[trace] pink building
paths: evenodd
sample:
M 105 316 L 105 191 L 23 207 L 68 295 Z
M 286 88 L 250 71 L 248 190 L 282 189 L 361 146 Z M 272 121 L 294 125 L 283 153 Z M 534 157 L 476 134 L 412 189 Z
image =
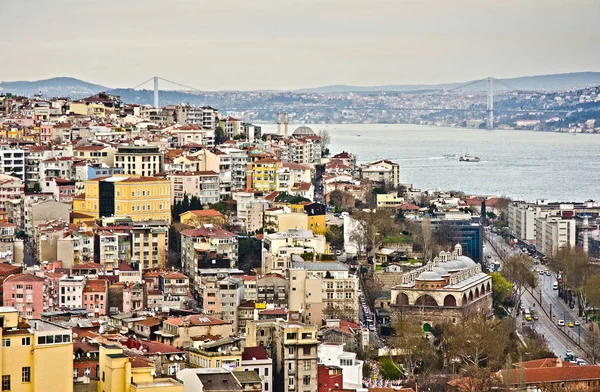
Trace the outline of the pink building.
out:
M 107 309 L 108 281 L 104 279 L 100 279 L 96 280 L 87 280 L 86 285 L 83 291 L 83 308 L 87 309 L 89 313 L 93 313 L 95 318 L 101 315 L 106 315 Z
M 8 276 L 3 283 L 3 298 L 4 306 L 10 306 L 16 308 L 21 316 L 27 318 L 41 318 L 41 314 L 44 310 L 44 287 L 45 279 L 28 273 L 22 273 Z
M 53 124 L 46 123 L 42 123 L 40 127 L 40 140 L 42 144 L 47 143 L 49 143 L 53 141 L 55 137 L 54 134 L 54 128 Z

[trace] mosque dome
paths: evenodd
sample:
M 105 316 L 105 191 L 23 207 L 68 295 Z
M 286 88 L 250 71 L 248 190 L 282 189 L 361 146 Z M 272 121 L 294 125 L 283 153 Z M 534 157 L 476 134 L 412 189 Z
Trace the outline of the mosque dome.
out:
M 312 136 L 316 135 L 315 133 L 310 127 L 306 126 L 301 126 L 297 128 L 296 128 L 294 132 L 293 131 L 293 136 Z
M 438 273 L 441 277 L 448 276 L 450 276 L 449 275 L 448 271 L 441 267 L 437 266 L 435 267 L 433 267 L 431 271 L 434 272 Z

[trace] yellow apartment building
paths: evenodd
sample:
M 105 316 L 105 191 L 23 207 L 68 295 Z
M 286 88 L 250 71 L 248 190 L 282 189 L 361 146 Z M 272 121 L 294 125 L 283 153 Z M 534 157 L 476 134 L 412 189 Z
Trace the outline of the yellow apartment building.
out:
M 155 363 L 140 356 L 130 357 L 124 353 L 122 347 L 114 345 L 101 345 L 100 348 L 98 381 L 98 392 L 184 392 L 184 387 L 182 383 L 170 378 L 155 378 Z
M 73 212 L 91 216 L 95 218 L 115 216 L 126 216 L 131 217 L 133 221 L 162 220 L 170 223 L 171 217 L 170 208 L 171 210 L 170 181 L 165 179 L 152 177 L 117 176 L 105 178 L 99 178 L 85 181 L 84 185 L 85 193 L 73 201 Z
M 95 116 L 103 118 L 105 117 L 106 113 L 104 104 L 99 102 L 85 102 L 82 101 L 78 102 L 69 102 L 69 109 L 71 113 L 86 116 Z
M 0 330 L 2 345 L 0 358 L 1 382 L 1 389 L 14 392 L 61 391 L 73 391 L 73 347 L 71 330 L 53 323 L 35 319 L 26 320 L 19 317 L 17 309 L 10 307 L 0 307 L 0 318 L 2 322 Z
M 393 194 L 377 194 L 377 210 L 382 209 L 393 209 L 397 208 L 401 206 L 406 202 L 403 198 L 398 196 L 392 193 Z
M 252 188 L 261 191 L 267 191 L 269 192 L 276 191 L 277 186 L 276 175 L 279 165 L 279 161 L 269 158 L 266 158 L 255 161 L 252 165 Z

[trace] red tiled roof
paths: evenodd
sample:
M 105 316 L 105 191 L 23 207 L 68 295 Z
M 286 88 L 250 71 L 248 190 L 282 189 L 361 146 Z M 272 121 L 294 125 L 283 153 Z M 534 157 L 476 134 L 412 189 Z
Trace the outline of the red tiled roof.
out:
M 219 211 L 212 209 L 206 209 L 202 210 L 191 210 L 187 212 L 189 212 L 196 216 L 201 217 L 213 217 L 224 216 Z M 186 214 L 184 213 L 179 216 Z
M 41 277 L 36 276 L 32 274 L 26 273 L 19 273 L 21 274 L 17 274 L 11 275 L 5 279 L 5 283 L 9 281 L 14 282 L 44 282 L 45 279 Z
M 246 347 L 243 352 L 242 355 L 242 360 L 260 360 L 269 359 L 269 358 L 264 348 L 260 346 L 255 346 L 257 347 Z
M 264 310 L 259 312 L 259 315 L 287 315 L 287 310 L 284 308 L 279 308 L 275 309 L 270 309 Z
M 227 231 L 222 229 L 216 228 L 200 228 L 198 229 L 188 229 L 181 232 L 181 234 L 191 237 L 199 237 L 220 238 L 227 238 L 236 237 L 236 234 Z
M 549 367 L 503 370 L 500 373 L 504 379 L 512 380 L 513 384 L 518 383 L 537 384 L 554 382 L 577 381 L 600 380 L 600 366 L 592 365 L 586 365 L 582 366 Z

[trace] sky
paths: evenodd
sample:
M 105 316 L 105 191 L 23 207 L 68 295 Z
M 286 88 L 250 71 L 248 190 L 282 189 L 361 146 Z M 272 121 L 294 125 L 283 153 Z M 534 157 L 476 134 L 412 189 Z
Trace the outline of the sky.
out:
M 360 85 L 425 84 L 468 81 L 491 76 L 500 78 L 580 71 L 600 71 L 600 0 L 211 0 L 0 0 L 0 81 L 35 80 L 60 76 L 69 76 L 110 87 L 133 87 L 155 75 L 203 90 L 295 89 L 340 84 Z

